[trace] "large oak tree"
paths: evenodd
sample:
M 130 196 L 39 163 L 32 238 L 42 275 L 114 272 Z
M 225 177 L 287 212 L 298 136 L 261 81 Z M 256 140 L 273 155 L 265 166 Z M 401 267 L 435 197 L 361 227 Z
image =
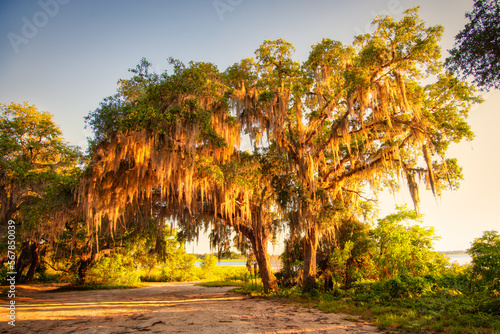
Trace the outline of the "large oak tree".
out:
M 480 100 L 473 95 L 474 89 L 443 71 L 439 44 L 442 26 L 426 27 L 417 14 L 417 9 L 410 9 L 399 22 L 389 17 L 375 19 L 376 31 L 356 38 L 351 47 L 326 38 L 313 46 L 309 57 L 302 65 L 292 59 L 294 47 L 285 40 L 266 41 L 256 52 L 255 59 L 245 59 L 221 73 L 213 64 L 192 62 L 187 66 L 173 60 L 174 73 L 158 75 L 147 72 L 149 64 L 145 60 L 134 70 L 135 76 L 129 80 L 121 80 L 119 94 L 106 100 L 88 119 L 96 135 L 92 148 L 93 162 L 82 186 L 81 197 L 92 231 L 96 235 L 103 221 L 107 222 L 111 233 L 117 225 L 142 224 L 151 216 L 178 220 L 188 234 L 197 232 L 201 224 L 226 225 L 243 234 L 252 242 L 266 289 L 275 288 L 274 278 L 267 265 L 266 238 L 277 221 L 271 217 L 276 214 L 304 235 L 304 290 L 314 289 L 316 277 L 316 254 L 320 235 L 334 231 L 341 218 L 347 220 L 350 211 L 344 207 L 357 202 L 356 198 L 366 186 L 377 190 L 382 184 L 397 184 L 406 180 L 416 207 L 419 201 L 418 181 L 422 179 L 437 196 L 444 187 L 456 187 L 461 175 L 455 160 L 445 157 L 449 143 L 472 138 L 472 133 L 465 119 L 471 104 Z M 248 133 L 256 147 L 274 146 L 284 168 L 268 172 L 269 165 L 237 150 L 241 131 Z M 293 176 L 290 189 L 275 181 L 287 179 L 283 175 Z M 280 202 L 285 191 L 288 200 Z M 424 78 L 434 83 L 423 85 Z
M 148 72 L 149 64 L 144 60 L 133 72 L 135 76 L 129 80 L 120 80 L 120 93 L 104 101 L 98 109 L 89 115 L 88 120 L 96 135 L 92 147 L 93 162 L 82 185 L 81 200 L 90 224 L 92 234 L 97 236 L 103 221 L 112 234 L 118 227 L 130 224 L 145 224 L 150 217 L 155 217 L 159 223 L 167 219 L 177 220 L 187 237 L 197 236 L 201 227 L 210 225 L 216 229 L 227 226 L 240 233 L 250 241 L 254 249 L 266 291 L 276 288 L 276 282 L 271 270 L 269 256 L 267 252 L 267 242 L 272 233 L 274 222 L 271 209 L 273 192 L 269 179 L 260 166 L 259 157 L 236 151 L 240 127 L 230 113 L 230 87 L 225 84 L 225 79 L 213 64 L 191 62 L 187 67 L 173 59 L 174 74 L 157 76 Z
M 257 140 L 266 137 L 276 143 L 281 153 L 287 157 L 287 171 L 296 175 L 301 189 L 297 199 L 298 207 L 295 213 L 305 235 L 303 284 L 306 291 L 314 288 L 316 277 L 316 251 L 320 234 L 329 228 L 328 211 L 344 204 L 346 194 L 356 194 L 367 184 L 376 189 L 381 181 L 407 181 L 414 203 L 419 206 L 418 180 L 424 180 L 436 195 L 443 187 L 454 186 L 461 173 L 455 161 L 446 159 L 445 154 L 450 143 L 473 137 L 466 120 L 470 104 L 479 100 L 473 95 L 474 89 L 442 71 L 440 49 L 438 45 L 442 32 L 442 26 L 426 27 L 417 15 L 417 9 L 410 9 L 399 22 L 389 17 L 375 19 L 376 32 L 357 37 L 352 46 L 345 46 L 338 42 L 326 39 L 313 46 L 308 60 L 301 65 L 292 59 L 293 46 L 285 40 L 266 41 L 256 52 L 256 59 L 247 59 L 234 66 L 232 81 L 235 89 L 233 96 L 237 102 L 238 119 Z M 420 83 L 431 75 L 436 78 L 436 82 L 426 85 Z

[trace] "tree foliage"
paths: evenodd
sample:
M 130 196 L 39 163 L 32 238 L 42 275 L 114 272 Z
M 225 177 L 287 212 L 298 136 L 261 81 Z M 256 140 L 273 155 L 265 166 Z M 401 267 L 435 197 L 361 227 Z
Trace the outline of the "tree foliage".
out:
M 143 60 L 135 70 L 130 70 L 135 74 L 131 80 L 120 80 L 119 93 L 103 102 L 99 108 L 88 116 L 87 121 L 96 134 L 92 150 L 93 162 L 82 185 L 82 200 L 90 225 L 98 231 L 104 220 L 108 220 L 111 234 L 116 229 L 118 221 L 125 226 L 144 223 L 149 216 L 176 219 L 187 238 L 196 237 L 202 225 L 206 227 L 211 223 L 218 241 L 232 228 L 250 241 L 261 263 L 260 267 L 265 287 L 275 287 L 267 253 L 267 241 L 272 232 L 274 222 L 271 211 L 273 191 L 269 184 L 271 179 L 262 171 L 260 156 L 238 151 L 240 126 L 230 114 L 230 87 L 226 85 L 224 77 L 213 64 L 192 62 L 187 66 L 173 59 L 174 74 L 147 75 L 150 64 Z M 149 207 L 150 211 L 143 216 L 136 214 L 143 207 Z
M 51 195 L 49 200 L 55 200 L 57 196 L 53 185 L 69 181 L 64 178 L 71 178 L 78 170 L 76 165 L 81 161 L 81 155 L 77 147 L 72 147 L 63 141 L 61 129 L 52 121 L 52 115 L 46 112 L 42 112 L 25 102 L 24 104 L 1 105 L 2 110 L 0 127 L 0 150 L 1 154 L 0 167 L 0 181 L 2 186 L 0 192 L 1 199 L 0 216 L 3 226 L 8 219 L 17 218 L 35 205 L 50 205 L 50 201 L 41 202 L 47 195 Z M 32 215 L 37 214 L 37 211 L 54 213 L 54 211 L 45 209 L 43 210 L 30 210 Z M 24 223 L 28 224 L 28 220 Z
M 467 114 L 471 104 L 480 101 L 474 94 L 474 89 L 444 72 L 440 60 L 441 55 L 438 43 L 442 34 L 442 26 L 427 27 L 417 14 L 417 9 L 410 9 L 399 22 L 387 17 L 374 20 L 375 32 L 357 37 L 352 46 L 345 46 L 338 42 L 326 39 L 313 46 L 308 60 L 302 65 L 292 60 L 294 47 L 286 40 L 265 41 L 255 53 L 256 59 L 246 59 L 230 68 L 229 72 L 237 108 L 237 118 L 257 142 L 265 136 L 277 145 L 279 153 L 285 155 L 287 171 L 295 176 L 298 189 L 290 220 L 299 224 L 297 230 L 305 234 L 304 284 L 307 290 L 314 286 L 316 251 L 320 234 L 333 230 L 335 219 L 322 220 L 322 217 L 331 217 L 333 212 L 340 212 L 342 207 L 357 204 L 356 196 L 367 185 L 377 190 L 382 184 L 398 183 L 405 178 L 417 210 L 419 200 L 418 181 L 423 180 L 437 196 L 446 187 L 455 187 L 462 175 L 454 160 L 448 160 L 445 156 L 449 143 L 472 138 L 472 133 L 466 121 Z M 426 85 L 419 82 L 431 74 L 439 77 L 436 82 Z
M 445 61 L 449 69 L 465 78 L 472 76 L 474 79 L 474 83 L 483 88 L 488 90 L 492 88 L 500 89 L 500 2 L 497 0 L 475 0 L 473 10 L 464 15 L 470 20 L 455 38 L 455 47 L 449 51 L 451 56 Z
M 332 274 L 332 278 L 341 288 L 349 288 L 354 283 L 364 279 L 372 279 L 376 277 L 375 247 L 376 243 L 370 234 L 370 226 L 352 218 L 351 220 L 342 222 L 336 234 L 336 243 L 326 243 L 331 249 L 323 246 L 319 249 L 328 257 L 328 262 Z
M 156 212 L 163 217 L 174 215 L 192 221 L 189 217 L 199 203 L 197 195 L 206 200 L 225 202 L 221 189 L 220 167 L 216 166 L 216 162 L 224 163 L 231 156 L 239 139 L 238 129 L 229 114 L 225 87 L 215 66 L 207 63 L 190 63 L 188 67 L 176 61 L 173 75 L 165 75 L 141 88 L 143 95 L 130 94 L 132 82 L 142 82 L 138 79 L 147 68 L 140 67 L 139 71 L 117 95 L 106 100 L 99 109 L 89 115 L 88 122 L 96 133 L 96 144 L 93 150 L 93 163 L 88 177 L 82 186 L 82 201 L 88 218 L 98 226 L 105 216 L 111 221 L 111 231 L 116 225 L 117 220 L 126 216 L 125 223 L 145 221 L 136 215 L 138 207 L 146 205 L 152 209 L 156 203 L 163 203 L 158 206 Z M 223 213 L 233 213 L 234 209 L 228 204 Z M 143 62 L 142 66 L 149 66 Z
M 78 209 L 74 194 L 78 184 L 81 171 L 78 165 L 84 163 L 78 147 L 71 146 L 64 142 L 61 131 L 53 121 L 50 113 L 39 111 L 36 107 L 26 103 L 20 104 L 1 105 L 0 132 L 0 228 L 5 229 L 8 220 L 14 220 L 16 224 L 16 240 L 20 254 L 16 262 L 16 270 L 19 278 L 23 273 L 24 269 L 29 267 L 26 280 L 31 281 L 40 262 L 40 255 L 44 253 L 48 244 L 53 244 L 62 231 L 65 222 L 78 214 Z
M 500 234 L 496 231 L 485 231 L 481 237 L 474 240 L 471 248 L 467 251 L 472 257 L 472 271 L 473 277 L 481 288 L 489 288 L 499 290 L 500 288 Z
M 411 225 L 407 223 L 413 221 L 422 223 L 422 217 L 417 215 L 415 211 L 409 210 L 404 206 L 398 208 L 398 212 L 379 220 L 377 226 L 372 232 L 377 246 L 374 258 L 377 267 L 379 271 L 380 278 L 387 279 L 399 276 L 423 276 L 429 273 L 436 273 L 443 269 L 446 262 L 442 256 L 433 250 L 433 242 L 439 238 L 435 236 L 433 227 L 423 228 L 417 225 Z

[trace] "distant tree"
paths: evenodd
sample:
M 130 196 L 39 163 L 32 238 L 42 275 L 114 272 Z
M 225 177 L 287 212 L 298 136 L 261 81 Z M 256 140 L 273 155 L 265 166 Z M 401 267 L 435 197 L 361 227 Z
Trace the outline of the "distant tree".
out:
M 475 239 L 471 248 L 467 251 L 472 257 L 472 269 L 473 277 L 476 282 L 479 282 L 482 287 L 488 287 L 499 290 L 500 286 L 500 234 L 496 231 L 485 231 L 482 237 Z
M 196 261 L 196 257 L 186 253 L 183 243 L 182 236 L 177 230 L 173 229 L 167 224 L 159 224 L 153 220 L 150 221 L 151 228 L 142 231 L 137 229 L 133 230 L 126 234 L 123 234 L 123 245 L 125 246 L 114 251 L 133 260 L 134 264 L 146 268 L 149 274 L 154 267 L 161 265 L 162 269 L 162 279 L 169 281 L 183 281 L 189 279 L 192 273 L 192 269 Z
M 500 86 L 500 1 L 496 0 L 475 0 L 472 12 L 466 13 L 466 17 L 470 20 L 463 29 L 455 38 L 455 47 L 449 51 L 451 55 L 446 62 L 447 67 L 453 72 L 458 74 L 465 78 L 470 76 L 474 77 L 474 83 L 484 89 L 488 90 L 493 87 L 499 90 Z

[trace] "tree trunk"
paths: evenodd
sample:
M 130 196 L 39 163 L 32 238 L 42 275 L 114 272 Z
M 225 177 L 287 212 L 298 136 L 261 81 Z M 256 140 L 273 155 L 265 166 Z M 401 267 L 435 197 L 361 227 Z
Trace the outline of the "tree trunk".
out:
M 315 224 L 308 229 L 305 239 L 304 250 L 303 277 L 303 292 L 309 292 L 315 288 L 316 284 L 316 275 L 317 271 L 316 264 L 316 260 L 318 241 L 318 233 Z
M 268 237 L 264 233 L 260 233 L 256 232 L 254 236 L 253 240 L 251 239 L 254 252 L 259 268 L 259 272 L 262 280 L 264 291 L 266 293 L 273 291 L 278 289 L 276 279 L 272 271 L 269 255 L 267 251 L 267 245 Z
M 8 222 L 18 210 L 19 197 L 22 195 L 19 190 L 19 186 L 11 180 L 10 187 L 10 194 L 9 196 L 5 190 L 5 183 L 0 186 L 2 189 L 0 192 L 0 198 L 2 202 L 2 206 L 0 208 L 0 216 L 1 220 L 0 223 L 2 226 L 8 226 Z
M 20 278 L 21 280 L 22 273 L 27 266 L 29 262 L 28 263 L 30 256 L 30 243 L 31 242 L 27 241 L 22 245 L 20 254 L 17 259 L 16 264 L 16 283 L 20 283 Z
M 90 257 L 86 259 L 82 259 L 78 268 L 78 280 L 79 284 L 84 284 L 86 283 L 86 279 L 87 271 L 92 263 L 96 260 L 97 256 L 98 255 L 94 252 L 93 251 Z
M 36 268 L 37 268 L 40 262 L 39 251 L 38 253 L 39 247 L 39 246 L 37 242 L 32 241 L 30 246 L 31 254 L 31 264 L 29 268 L 28 272 L 24 280 L 25 283 L 31 283 L 33 280 Z
M 241 231 L 250 241 L 252 245 L 253 251 L 257 261 L 259 267 L 259 271 L 262 281 L 265 294 L 270 291 L 277 290 L 277 282 L 271 268 L 270 259 L 269 255 L 267 251 L 267 245 L 268 237 L 264 230 L 256 231 L 256 229 L 241 226 Z

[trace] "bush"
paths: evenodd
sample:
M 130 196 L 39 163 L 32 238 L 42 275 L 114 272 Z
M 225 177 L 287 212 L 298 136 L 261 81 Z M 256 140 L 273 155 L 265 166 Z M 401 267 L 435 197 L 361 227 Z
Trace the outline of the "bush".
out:
M 115 287 L 129 287 L 137 285 L 140 282 L 138 273 L 134 266 L 132 261 L 126 257 L 120 254 L 112 254 L 112 255 L 104 257 L 91 266 L 87 273 L 86 281 L 86 285 L 92 286 Z
M 60 273 L 54 272 L 49 272 L 45 270 L 43 271 L 35 274 L 34 279 L 34 283 L 57 283 L 61 282 L 62 276 Z
M 471 248 L 467 251 L 472 257 L 472 274 L 475 287 L 479 289 L 485 289 L 500 290 L 500 236 L 497 231 L 485 231 L 482 237 L 474 240 Z
M 437 281 L 438 285 L 443 288 L 452 289 L 457 289 L 463 291 L 469 290 L 470 284 L 470 270 L 468 266 L 461 266 L 455 263 L 448 268 L 448 269 L 444 271 L 438 276 Z
M 8 265 L 4 263 L 2 267 L 0 267 L 0 285 L 2 285 L 7 284 L 6 279 L 9 278 L 10 275 L 7 275 L 7 274 L 10 270 L 8 269 Z
M 444 270 L 447 264 L 446 258 L 441 254 L 433 250 L 433 242 L 440 238 L 435 236 L 433 227 L 427 229 L 417 225 L 408 225 L 409 221 L 423 222 L 414 210 L 407 210 L 406 206 L 398 207 L 398 212 L 390 215 L 378 221 L 378 226 L 374 229 L 372 233 L 377 245 L 377 249 L 375 258 L 375 262 L 380 270 L 378 275 L 382 279 L 389 279 L 395 277 L 408 275 L 415 276 L 421 276 L 431 273 L 435 273 Z
M 193 255 L 187 254 L 181 248 L 177 248 L 176 251 L 168 255 L 164 265 L 162 267 L 162 281 L 189 281 L 197 278 L 194 268 L 196 259 Z
M 213 272 L 216 266 L 218 261 L 217 257 L 211 254 L 206 254 L 208 255 L 205 255 L 204 259 L 201 264 L 201 268 L 203 269 L 206 279 L 210 279 Z
M 227 281 L 238 281 L 247 282 L 250 280 L 250 276 L 246 267 L 224 266 L 214 266 L 210 272 L 209 276 L 206 276 L 206 272 L 203 272 L 204 279 L 212 280 Z
M 423 277 L 419 276 L 415 277 L 404 275 L 387 280 L 382 283 L 384 287 L 388 292 L 392 299 L 406 298 L 419 297 L 424 293 L 429 292 L 436 286 L 434 279 L 431 278 L 431 276 L 427 277 Z

